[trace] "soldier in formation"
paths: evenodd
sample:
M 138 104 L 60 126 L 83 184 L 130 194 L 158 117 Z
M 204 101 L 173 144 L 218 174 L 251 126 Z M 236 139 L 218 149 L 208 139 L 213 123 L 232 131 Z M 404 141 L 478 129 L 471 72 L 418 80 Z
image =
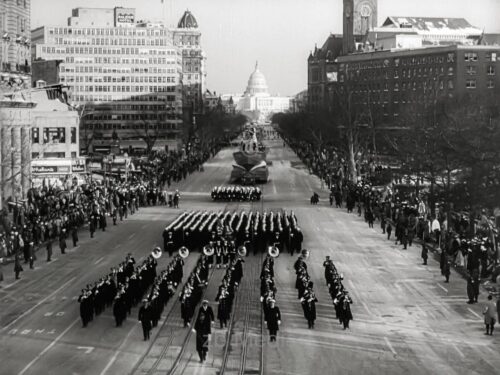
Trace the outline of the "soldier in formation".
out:
M 261 189 L 258 187 L 232 186 L 217 186 L 212 189 L 211 196 L 212 200 L 217 201 L 228 201 L 249 202 L 258 201 L 261 199 L 262 193 Z
M 294 267 L 296 272 L 297 278 L 296 283 L 296 287 L 299 291 L 299 298 L 303 308 L 304 316 L 308 323 L 308 328 L 310 329 L 314 328 L 316 317 L 316 303 L 318 301 L 313 290 L 313 284 L 307 271 L 307 265 L 303 256 L 300 256 L 295 263 Z
M 116 268 L 112 268 L 110 273 L 103 277 L 93 284 L 89 284 L 82 292 L 78 300 L 80 303 L 80 314 L 84 328 L 96 316 L 100 315 L 106 308 L 113 306 L 113 313 L 117 327 L 121 326 L 123 322 L 130 313 L 132 307 L 138 304 L 144 294 L 155 278 L 157 261 L 150 255 L 140 266 L 134 268 L 135 260 L 129 253 L 125 260 Z
M 342 283 L 343 275 L 338 273 L 333 262 L 328 255 L 323 264 L 325 268 L 325 277 L 327 285 L 335 307 L 336 316 L 341 324 L 343 325 L 344 330 L 349 328 L 349 323 L 353 318 L 350 306 L 353 302 L 348 292 L 344 287 Z
M 179 299 L 181 303 L 181 316 L 184 323 L 184 327 L 190 326 L 196 305 L 198 304 L 201 298 L 203 290 L 208 283 L 208 265 L 206 256 L 202 255 L 199 260 L 195 268 L 188 278 L 179 296 Z
M 207 211 L 190 211 L 182 214 L 173 222 L 165 228 L 163 235 L 165 252 L 171 253 L 182 246 L 186 246 L 193 251 L 207 251 L 209 263 L 221 266 L 228 265 L 230 260 L 235 258 L 236 249 L 245 245 L 248 256 L 251 251 L 255 254 L 267 252 L 268 246 L 274 246 L 281 251 L 300 252 L 303 240 L 303 236 L 299 227 L 294 213 L 279 212 L 237 211 L 232 212 L 228 211 L 211 212 Z
M 276 341 L 277 333 L 281 324 L 281 314 L 279 309 L 276 305 L 276 296 L 277 290 L 274 279 L 274 258 L 268 255 L 263 263 L 260 277 L 261 281 L 261 301 L 264 314 L 264 319 L 270 335 L 270 341 Z

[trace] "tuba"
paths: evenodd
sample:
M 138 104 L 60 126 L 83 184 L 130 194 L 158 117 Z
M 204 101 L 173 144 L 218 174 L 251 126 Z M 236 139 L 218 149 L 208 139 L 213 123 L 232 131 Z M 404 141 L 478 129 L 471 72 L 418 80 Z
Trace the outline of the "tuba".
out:
M 180 249 L 179 247 L 178 254 L 183 258 L 187 258 L 189 255 L 189 251 L 187 247 L 183 246 Z
M 204 255 L 208 256 L 212 256 L 214 253 L 214 248 L 210 246 L 206 245 L 203 247 L 203 251 Z
M 301 250 L 301 254 L 304 260 L 309 258 L 310 252 L 310 251 L 306 249 L 302 249 L 304 250 Z
M 160 247 L 155 247 L 152 251 L 151 256 L 155 259 L 159 259 L 162 255 L 162 251 Z
M 238 255 L 242 257 L 245 257 L 247 253 L 247 250 L 245 246 L 240 246 L 238 249 Z
M 268 253 L 271 257 L 275 258 L 279 256 L 279 251 L 278 247 L 274 246 L 269 246 L 268 249 Z

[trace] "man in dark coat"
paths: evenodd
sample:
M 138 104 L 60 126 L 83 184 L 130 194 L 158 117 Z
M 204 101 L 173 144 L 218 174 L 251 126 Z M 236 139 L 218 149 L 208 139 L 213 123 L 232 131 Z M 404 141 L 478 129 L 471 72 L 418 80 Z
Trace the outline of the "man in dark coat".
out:
M 211 333 L 211 327 L 214 321 L 214 314 L 212 308 L 208 305 L 208 301 L 204 300 L 199 310 L 198 316 L 193 331 L 196 332 L 196 349 L 198 353 L 200 358 L 200 362 L 205 361 L 208 350 L 208 344 L 209 336 Z
M 65 251 L 67 247 L 66 240 L 66 231 L 63 227 L 61 234 L 59 236 L 59 245 L 61 253 L 61 254 L 65 254 Z
M 314 324 L 316 319 L 316 305 L 315 305 L 318 301 L 312 289 L 312 283 L 311 281 L 308 288 L 302 297 L 301 301 L 303 308 L 305 317 L 308 322 L 308 328 L 314 328 Z
M 276 341 L 277 332 L 281 323 L 281 316 L 280 309 L 275 305 L 275 301 L 271 299 L 269 303 L 266 315 L 266 319 L 267 319 L 266 323 L 269 330 L 270 336 L 270 341 Z
M 151 312 L 150 310 L 149 301 L 146 299 L 144 299 L 143 302 L 144 303 L 139 310 L 139 313 L 138 318 L 142 325 L 144 337 L 144 341 L 150 340 L 149 339 L 152 326 Z
M 423 265 L 427 265 L 428 253 L 428 249 L 426 244 L 425 241 L 422 241 L 422 249 L 421 256 L 423 260 Z
M 51 261 L 52 251 L 52 238 L 49 237 L 47 240 L 46 246 L 47 256 L 47 262 L 49 262 Z
M 77 227 L 75 224 L 72 228 L 72 235 L 73 247 L 79 246 L 78 245 L 78 234 Z

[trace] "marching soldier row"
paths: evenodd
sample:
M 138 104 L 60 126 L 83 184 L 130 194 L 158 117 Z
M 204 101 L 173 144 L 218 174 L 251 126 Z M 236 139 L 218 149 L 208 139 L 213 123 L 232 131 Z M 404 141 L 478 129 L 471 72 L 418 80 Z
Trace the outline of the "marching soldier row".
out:
M 238 201 L 242 202 L 247 201 L 259 201 L 261 198 L 262 192 L 259 187 L 228 186 L 219 186 L 213 188 L 211 194 L 212 200 L 217 201 Z
M 306 264 L 303 256 L 299 256 L 297 260 L 294 265 L 294 268 L 296 272 L 296 284 L 295 286 L 298 291 L 298 298 L 301 302 L 304 313 L 304 316 L 308 322 L 308 328 L 314 328 L 316 317 L 316 303 L 318 301 L 313 290 L 314 285 L 309 276 L 307 269 L 307 264 Z
M 261 281 L 261 295 L 260 299 L 264 313 L 264 320 L 270 334 L 270 341 L 276 341 L 277 333 L 281 324 L 281 315 L 280 310 L 276 305 L 276 301 L 275 301 L 277 290 L 274 279 L 274 258 L 268 255 L 263 263 L 260 277 Z
M 206 256 L 202 255 L 198 261 L 196 266 L 190 275 L 181 292 L 179 295 L 179 299 L 181 303 L 181 316 L 184 323 L 184 327 L 190 326 L 196 305 L 198 304 L 201 298 L 203 290 L 208 284 L 209 267 Z
M 343 324 L 344 330 L 349 328 L 349 323 L 353 318 L 350 306 L 353 302 L 348 292 L 344 287 L 342 283 L 343 275 L 338 273 L 336 268 L 329 256 L 326 256 L 326 259 L 323 264 L 325 268 L 325 277 L 327 285 L 335 307 L 336 316 L 341 324 Z
M 219 287 L 215 301 L 219 303 L 217 318 L 219 320 L 221 329 L 227 326 L 227 322 L 230 318 L 235 292 L 243 276 L 243 268 L 242 264 L 244 261 L 240 256 L 232 261 L 231 266 L 227 269 L 220 286 Z
M 134 269 L 135 260 L 129 253 L 125 261 L 120 264 L 118 268 L 112 268 L 111 273 L 103 277 L 93 285 L 88 285 L 82 292 L 78 300 L 80 304 L 80 314 L 84 328 L 96 316 L 98 316 L 107 307 L 113 306 L 113 313 L 115 317 L 116 326 L 120 326 L 130 312 L 132 307 L 136 305 L 153 281 L 156 275 L 156 260 L 151 256 L 146 259 L 141 265 Z
M 185 246 L 193 250 L 202 250 L 207 244 L 214 248 L 215 254 L 220 248 L 220 256 L 224 256 L 224 250 L 228 258 L 227 264 L 231 259 L 229 256 L 234 249 L 242 245 L 255 254 L 266 251 L 269 246 L 274 246 L 282 252 L 287 251 L 291 254 L 300 252 L 303 239 L 303 235 L 295 217 L 294 213 L 268 212 L 261 213 L 257 211 L 226 212 L 190 211 L 182 214 L 164 230 L 163 236 L 164 240 L 164 250 L 171 255 L 178 247 Z
M 144 340 L 149 340 L 152 328 L 157 326 L 163 312 L 165 306 L 173 295 L 174 297 L 177 286 L 182 282 L 184 261 L 181 256 L 177 255 L 169 264 L 167 268 L 161 272 L 161 274 L 156 277 L 147 297 L 142 300 L 143 304 L 139 310 L 138 318 L 142 325 L 143 330 Z

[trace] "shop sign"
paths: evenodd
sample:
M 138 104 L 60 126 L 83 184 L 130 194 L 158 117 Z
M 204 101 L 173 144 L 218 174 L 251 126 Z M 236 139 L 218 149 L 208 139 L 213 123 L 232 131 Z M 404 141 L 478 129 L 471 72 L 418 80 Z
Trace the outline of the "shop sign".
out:
M 57 166 L 32 166 L 32 173 L 35 174 L 45 174 L 56 173 L 58 169 Z

